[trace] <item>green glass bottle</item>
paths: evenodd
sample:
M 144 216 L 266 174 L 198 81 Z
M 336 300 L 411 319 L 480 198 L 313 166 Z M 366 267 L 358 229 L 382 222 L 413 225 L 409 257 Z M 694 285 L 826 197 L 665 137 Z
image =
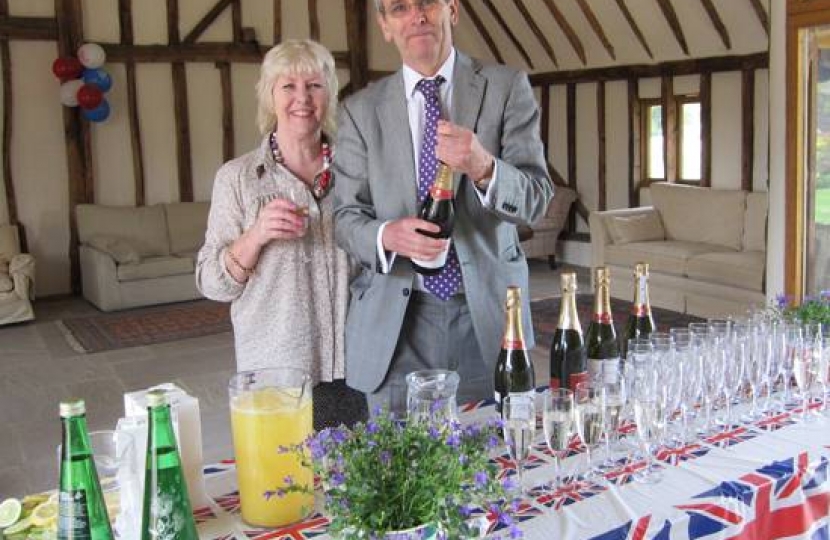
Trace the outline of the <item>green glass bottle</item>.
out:
M 497 359 L 494 376 L 496 408 L 500 413 L 502 401 L 507 395 L 521 393 L 533 396 L 535 389 L 535 377 L 534 368 L 524 339 L 521 314 L 521 289 L 515 285 L 507 288 L 505 307 L 506 311 L 506 321 L 502 347 Z
M 620 352 L 617 334 L 610 305 L 610 270 L 606 267 L 597 267 L 594 272 L 595 294 L 593 313 L 587 332 L 586 340 L 589 374 L 594 379 L 603 379 L 609 382 L 616 381 L 619 370 Z
M 59 411 L 62 424 L 62 437 L 60 463 L 58 535 L 58 540 L 112 540 L 114 537 L 93 458 L 85 414 L 85 402 L 79 398 L 60 402 Z
M 171 410 L 164 390 L 152 390 L 147 393 L 148 421 L 148 431 L 141 536 L 143 540 L 198 540 L 198 535 L 188 495 L 186 483 L 177 446 L 171 418 Z
M 577 384 L 588 379 L 587 364 L 587 352 L 576 306 L 577 278 L 575 272 L 563 272 L 560 277 L 562 296 L 558 324 L 554 334 L 550 355 L 550 387 L 555 389 L 561 387 L 574 390 Z
M 652 314 L 650 304 L 648 286 L 649 264 L 642 262 L 635 265 L 634 276 L 634 297 L 629 318 L 627 324 L 623 345 L 623 349 L 627 348 L 628 340 L 636 338 L 648 338 L 653 331 L 654 333 L 656 326 Z

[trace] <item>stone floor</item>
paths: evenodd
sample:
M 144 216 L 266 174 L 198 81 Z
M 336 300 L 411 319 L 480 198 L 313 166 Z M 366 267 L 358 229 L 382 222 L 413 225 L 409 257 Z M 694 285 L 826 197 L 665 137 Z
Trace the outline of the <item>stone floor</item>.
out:
M 59 319 L 98 312 L 81 298 L 59 298 L 35 302 L 37 321 L 0 328 L 0 437 L 0 499 L 55 488 L 58 479 L 56 446 L 60 443 L 59 401 L 63 398 L 77 396 L 86 399 L 89 430 L 112 429 L 124 412 L 123 394 L 167 381 L 175 382 L 200 399 L 204 460 L 213 463 L 232 454 L 226 384 L 235 367 L 231 334 L 227 333 L 169 343 L 90 354 L 77 354 L 66 343 L 56 323 Z M 558 294 L 559 270 L 552 272 L 544 261 L 531 261 L 531 298 L 543 298 Z M 546 381 L 548 374 L 548 350 L 532 350 L 538 381 Z M 589 286 L 588 269 L 575 268 L 586 291 Z

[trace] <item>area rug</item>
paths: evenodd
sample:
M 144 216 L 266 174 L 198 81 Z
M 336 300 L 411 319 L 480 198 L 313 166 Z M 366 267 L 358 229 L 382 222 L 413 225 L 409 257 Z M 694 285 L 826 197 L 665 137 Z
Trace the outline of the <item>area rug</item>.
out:
M 561 299 L 557 297 L 544 299 L 531 302 L 531 310 L 536 343 L 544 347 L 550 347 L 558 322 Z M 652 307 L 652 314 L 659 331 L 667 331 L 672 327 L 685 327 L 691 322 L 697 322 L 705 320 L 697 317 L 665 309 Z M 630 312 L 631 302 L 619 299 L 611 298 L 611 308 L 618 335 L 623 332 Z M 577 309 L 583 332 L 587 332 L 588 325 L 593 311 L 593 295 L 589 294 L 577 295 Z
M 70 347 L 79 352 L 90 353 L 160 343 L 198 337 L 230 331 L 229 304 L 215 302 L 208 300 L 199 300 L 190 302 L 186 302 L 66 319 L 57 322 Z

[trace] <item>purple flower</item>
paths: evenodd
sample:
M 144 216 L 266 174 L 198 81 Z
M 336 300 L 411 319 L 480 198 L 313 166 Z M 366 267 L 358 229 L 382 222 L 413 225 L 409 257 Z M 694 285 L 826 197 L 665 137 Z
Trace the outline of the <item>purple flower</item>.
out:
M 387 466 L 390 464 L 391 460 L 391 453 L 388 451 L 382 451 L 380 454 L 380 460 L 383 465 Z
M 339 445 L 346 441 L 348 437 L 345 430 L 340 429 L 332 430 L 332 439 L 335 443 Z
M 373 421 L 369 421 L 366 425 L 366 432 L 371 435 L 376 434 L 379 430 L 380 429 L 377 423 Z
M 434 440 L 438 440 L 441 436 L 441 434 L 437 427 L 431 425 L 428 429 L 428 433 L 430 437 Z
M 497 513 L 498 517 L 498 523 L 505 526 L 509 526 L 513 525 L 513 519 L 511 515 L 498 509 Z
M 465 465 L 469 460 L 469 457 L 465 454 L 460 454 L 458 457 L 459 462 L 461 465 Z
M 469 518 L 472 513 L 473 508 L 471 506 L 467 505 L 461 505 L 457 508 L 459 513 L 464 519 Z
M 331 475 L 330 479 L 332 486 L 336 487 L 341 485 L 345 482 L 345 477 L 343 473 L 339 471 L 334 471 Z
M 288 475 L 284 477 L 283 481 L 285 485 L 290 486 L 294 485 L 294 480 L 292 476 L 290 475 Z
M 452 447 L 456 448 L 461 445 L 461 441 L 459 436 L 457 433 L 453 433 L 446 439 L 446 444 Z
M 439 399 L 437 399 L 430 404 L 430 413 L 434 414 L 440 411 L 444 408 L 445 404 L 445 400 Z
M 517 486 L 516 482 L 511 475 L 507 477 L 505 477 L 502 481 L 502 485 L 503 489 L 507 491 L 511 491 L 515 489 Z
M 487 444 L 487 448 L 489 449 L 493 449 L 499 446 L 500 444 L 499 438 L 495 435 L 491 435 L 488 437 Z
M 487 472 L 483 471 L 475 472 L 474 480 L 476 487 L 480 488 L 485 487 L 488 481 L 488 476 Z

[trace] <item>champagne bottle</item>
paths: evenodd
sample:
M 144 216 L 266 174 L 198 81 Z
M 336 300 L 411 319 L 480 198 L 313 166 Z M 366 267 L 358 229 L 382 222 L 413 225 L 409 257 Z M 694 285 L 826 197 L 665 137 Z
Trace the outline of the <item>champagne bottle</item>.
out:
M 623 349 L 627 349 L 627 344 L 629 339 L 640 338 L 648 338 L 656 327 L 651 311 L 648 289 L 648 279 L 649 267 L 647 263 L 642 262 L 635 265 L 634 276 L 635 281 L 634 288 L 634 298 L 626 328 L 625 337 L 625 341 L 623 344 Z
M 145 540 L 198 540 L 198 536 L 188 494 L 172 423 L 170 407 L 164 390 L 152 390 L 147 393 L 148 419 L 148 429 L 141 537 Z
M 114 537 L 93 458 L 85 414 L 85 402 L 79 398 L 60 402 L 59 410 L 62 426 L 62 440 L 60 454 L 58 540 L 112 540 Z
M 574 272 L 563 272 L 561 276 L 561 287 L 562 295 L 559 320 L 554 336 L 550 356 L 550 388 L 558 388 L 562 386 L 574 390 L 578 383 L 587 380 L 587 351 L 585 345 L 576 307 L 577 278 Z
M 439 163 L 435 181 L 420 208 L 418 217 L 439 226 L 440 230 L 436 233 L 419 230 L 420 233 L 430 237 L 443 239 L 450 238 L 454 227 L 455 215 L 455 207 L 452 170 L 445 163 Z M 437 258 L 428 261 L 412 259 L 412 264 L 415 271 L 423 275 L 433 275 L 439 273 L 445 264 L 450 244 Z
M 507 395 L 521 393 L 533 396 L 535 389 L 535 377 L 534 368 L 528 352 L 523 334 L 521 314 L 521 288 L 516 286 L 508 286 L 506 296 L 506 321 L 501 350 L 497 359 L 495 370 L 495 391 L 496 409 L 500 413 L 502 401 Z
M 618 338 L 613 319 L 613 315 L 610 306 L 610 270 L 606 267 L 597 267 L 594 274 L 595 288 L 595 295 L 593 312 L 586 336 L 586 343 L 589 373 L 593 379 L 603 379 L 610 382 L 616 381 L 619 369 L 620 353 Z

